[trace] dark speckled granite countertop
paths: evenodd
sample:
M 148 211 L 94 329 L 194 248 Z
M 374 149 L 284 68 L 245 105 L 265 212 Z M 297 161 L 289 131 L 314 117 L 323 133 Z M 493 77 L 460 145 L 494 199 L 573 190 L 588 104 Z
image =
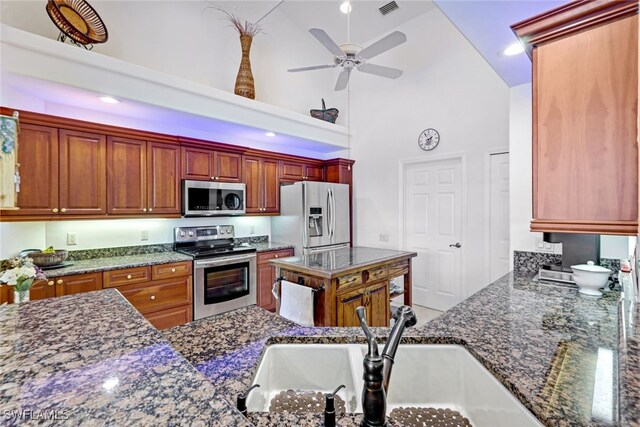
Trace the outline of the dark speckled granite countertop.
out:
M 543 423 L 550 426 L 589 425 L 636 425 L 640 415 L 638 407 L 638 347 L 618 348 L 619 292 L 610 292 L 598 300 L 582 296 L 574 289 L 539 283 L 509 274 L 485 288 L 421 328 L 406 330 L 403 343 L 446 343 L 463 345 Z M 364 342 L 360 328 L 312 328 L 299 326 L 253 306 L 215 317 L 192 322 L 163 332 L 168 341 L 181 353 L 231 402 L 238 393 L 248 388 L 265 346 L 274 343 L 333 343 Z M 256 425 L 318 425 L 318 417 L 311 415 L 300 416 L 256 413 L 249 417 Z M 618 375 L 618 359 L 623 356 L 627 371 L 621 371 L 620 389 L 628 391 L 622 401 L 617 399 Z M 376 335 L 386 336 L 389 329 L 376 327 Z M 353 425 L 354 417 L 343 420 L 345 425 Z M 600 380 L 595 381 L 597 371 Z M 594 407 L 594 395 L 598 402 Z
M 317 276 L 331 278 L 355 269 L 379 262 L 411 258 L 417 255 L 415 252 L 411 252 L 365 247 L 352 247 L 339 249 L 296 257 L 283 258 L 269 261 L 276 266 L 303 273 L 308 273 Z
M 223 400 L 216 398 L 217 393 L 212 384 L 201 375 L 114 289 L 29 302 L 23 305 L 0 305 L 0 426 L 22 425 L 109 426 L 219 425 L 242 426 L 249 423 Z M 57 421 L 43 418 L 57 415 Z

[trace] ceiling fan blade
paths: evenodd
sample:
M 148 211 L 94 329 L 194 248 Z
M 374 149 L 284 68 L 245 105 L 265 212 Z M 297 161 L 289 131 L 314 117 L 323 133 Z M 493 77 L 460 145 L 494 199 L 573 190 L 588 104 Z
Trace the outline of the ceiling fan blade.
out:
M 392 79 L 397 79 L 403 74 L 403 70 L 374 64 L 364 63 L 357 67 L 359 71 L 376 75 Z
M 366 60 L 370 59 L 403 43 L 407 40 L 406 36 L 403 32 L 395 31 L 394 32 L 379 40 L 370 45 L 359 52 L 358 55 L 361 59 Z
M 340 48 L 329 36 L 324 30 L 316 28 L 311 28 L 309 31 L 319 42 L 335 56 L 344 56 L 344 52 Z
M 339 91 L 344 90 L 347 86 L 349 81 L 351 69 L 345 69 L 345 70 L 341 72 L 336 83 L 335 90 L 335 91 Z
M 322 65 L 303 67 L 299 68 L 289 69 L 286 71 L 291 72 L 297 72 L 314 70 L 330 68 L 335 68 L 336 66 L 335 64 L 331 64 L 329 65 Z

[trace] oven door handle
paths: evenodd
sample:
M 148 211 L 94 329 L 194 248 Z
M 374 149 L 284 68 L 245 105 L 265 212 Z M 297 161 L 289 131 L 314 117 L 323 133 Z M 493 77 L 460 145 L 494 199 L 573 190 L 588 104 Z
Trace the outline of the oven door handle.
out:
M 196 267 L 202 267 L 211 266 L 226 265 L 238 261 L 249 261 L 256 258 L 255 254 L 247 256 L 241 256 L 220 258 L 218 259 L 206 261 L 196 261 L 195 264 Z

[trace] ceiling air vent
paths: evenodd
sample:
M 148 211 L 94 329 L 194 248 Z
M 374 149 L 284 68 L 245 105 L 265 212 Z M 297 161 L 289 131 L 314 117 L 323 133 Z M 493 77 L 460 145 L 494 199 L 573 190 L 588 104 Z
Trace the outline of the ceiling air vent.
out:
M 399 9 L 399 8 L 398 4 L 394 1 L 392 1 L 388 3 L 379 8 L 380 13 L 384 16 L 385 16 Z

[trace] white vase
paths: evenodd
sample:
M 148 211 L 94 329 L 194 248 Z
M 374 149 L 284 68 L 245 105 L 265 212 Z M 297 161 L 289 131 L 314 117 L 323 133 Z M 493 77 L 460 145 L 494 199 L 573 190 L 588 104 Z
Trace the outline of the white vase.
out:
M 30 299 L 30 290 L 23 291 L 19 291 L 14 289 L 14 303 L 17 304 L 28 302 Z

